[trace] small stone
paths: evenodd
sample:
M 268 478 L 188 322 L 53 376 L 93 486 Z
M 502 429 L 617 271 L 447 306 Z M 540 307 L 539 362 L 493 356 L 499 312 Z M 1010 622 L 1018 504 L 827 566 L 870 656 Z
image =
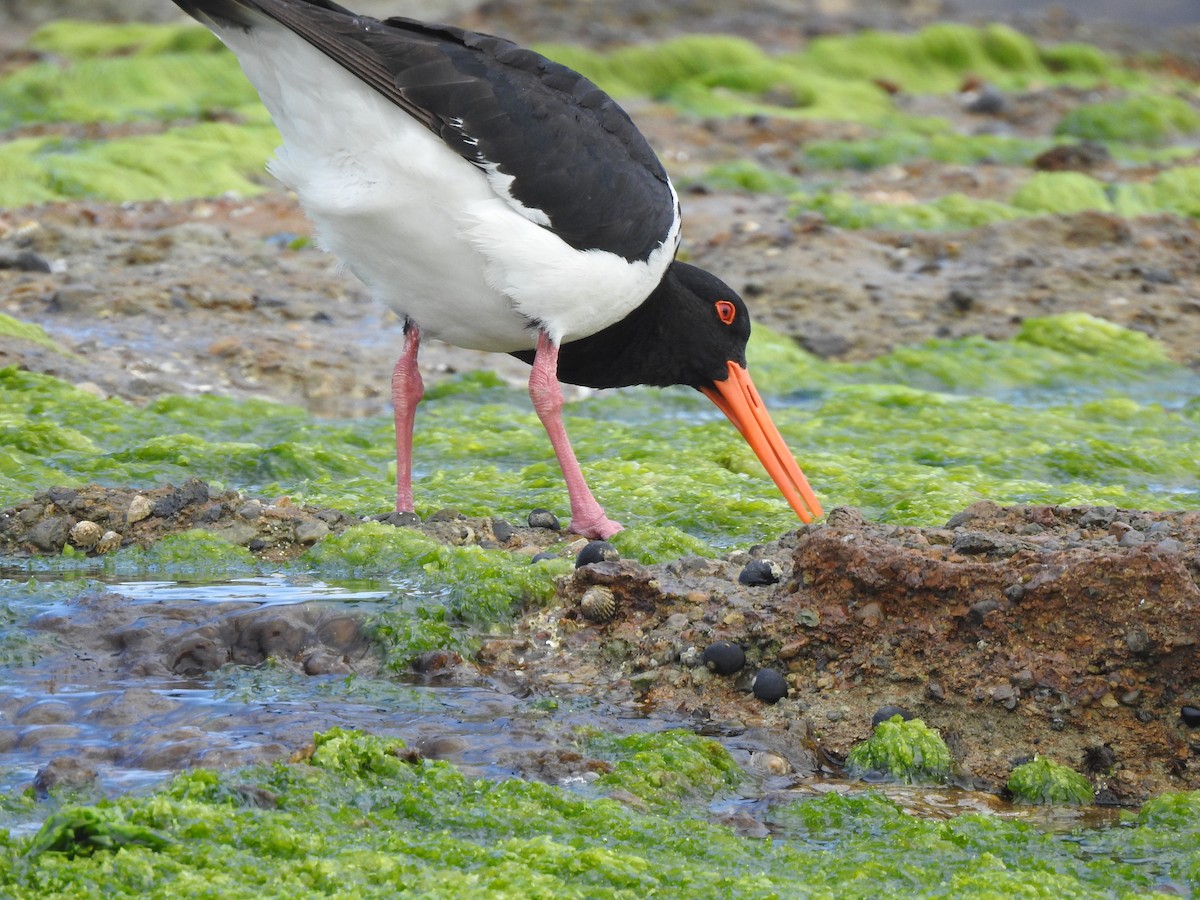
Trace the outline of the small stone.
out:
M 745 664 L 745 654 L 741 647 L 731 642 L 725 641 L 717 641 L 707 647 L 703 653 L 703 660 L 706 667 L 720 675 L 731 675 L 742 669 Z
M 376 521 L 396 527 L 415 527 L 421 524 L 421 520 L 414 512 L 408 511 L 394 511 L 388 513 L 380 514 L 369 517 L 371 521 Z
M 1135 626 L 1128 629 L 1125 636 L 1126 643 L 1130 652 L 1136 655 L 1144 655 L 1149 653 L 1153 647 L 1153 643 L 1145 629 L 1139 626 Z
M 936 701 L 943 701 L 945 698 L 945 691 L 943 686 L 937 680 L 930 680 L 926 686 L 926 694 L 932 699 Z
M 150 516 L 153 510 L 153 504 L 146 495 L 138 494 L 131 501 L 126 514 L 126 520 L 130 525 L 143 520 Z
M 73 508 L 78 496 L 78 491 L 74 489 L 61 486 L 52 486 L 47 490 L 47 494 L 50 500 L 59 508 L 68 511 Z
M 995 539 L 985 533 L 968 531 L 954 536 L 951 546 L 954 551 L 961 554 L 976 554 L 992 552 L 997 546 Z
M 871 724 L 872 730 L 881 723 L 889 720 L 898 715 L 905 721 L 911 720 L 916 717 L 912 712 L 902 707 L 891 705 L 882 706 L 872 717 Z
M 1010 712 L 1016 708 L 1020 694 L 1019 689 L 1012 685 L 1008 684 L 1001 684 L 994 688 L 991 693 L 991 697 L 992 701 L 1001 705 Z
M 881 604 L 876 601 L 869 601 L 869 602 L 854 610 L 853 615 L 856 620 L 867 627 L 874 627 L 878 625 L 883 616 Z
M 314 544 L 330 533 L 330 528 L 326 523 L 318 519 L 313 519 L 300 522 L 295 528 L 295 539 L 298 543 L 308 545 Z
M 262 503 L 256 499 L 251 499 L 237 509 L 237 516 L 249 520 L 254 520 L 262 516 L 263 508 Z
M 1118 540 L 1118 545 L 1124 547 L 1133 547 L 1142 545 L 1145 541 L 1145 536 L 1142 532 L 1135 530 L 1129 530 Z
M 985 84 L 976 90 L 964 95 L 965 109 L 970 113 L 982 115 L 996 115 L 1002 112 L 1007 106 L 1005 95 L 997 88 L 989 84 Z
M 82 520 L 74 525 L 69 531 L 69 539 L 72 544 L 80 549 L 89 550 L 94 547 L 103 535 L 104 530 L 94 522 L 87 520 Z
M 529 527 L 546 529 L 554 531 L 559 531 L 561 526 L 557 516 L 550 511 L 542 508 L 537 508 L 530 512 L 527 519 Z
M 160 518 L 169 519 L 175 517 L 184 507 L 185 503 L 176 489 L 172 488 L 154 501 L 152 509 L 152 514 Z
M 95 546 L 95 552 L 104 555 L 117 549 L 121 546 L 122 540 L 122 536 L 114 531 L 110 530 L 105 532 Z
M 491 521 L 492 530 L 495 540 L 503 544 L 507 542 L 514 536 L 515 532 L 511 524 L 502 518 L 493 518 Z
M 968 619 L 974 624 L 982 624 L 985 620 L 987 614 L 999 608 L 999 603 L 991 599 L 986 599 L 977 602 L 970 607 L 968 613 Z
M 18 251 L 14 256 L 0 256 L 0 269 L 15 269 L 19 271 L 52 273 L 51 264 L 38 254 L 30 250 L 26 249 Z
M 859 509 L 851 507 L 836 507 L 828 512 L 825 523 L 831 527 L 846 528 L 852 528 L 864 526 L 867 521 Z
M 1011 602 L 1019 602 L 1024 596 L 1026 592 L 1026 588 L 1021 583 L 1015 583 L 1004 588 L 1003 593 L 1006 598 Z
M 1185 705 L 1181 707 L 1180 714 L 1182 720 L 1187 727 L 1192 728 L 1200 728 L 1200 707 L 1189 705 Z
M 59 516 L 42 519 L 30 529 L 27 539 L 37 550 L 48 553 L 59 553 L 65 544 L 69 534 L 68 518 Z
M 756 674 L 752 683 L 752 691 L 756 697 L 766 703 L 773 704 L 787 695 L 787 684 L 785 678 L 776 670 L 767 668 L 761 670 Z
M 619 551 L 609 542 L 600 540 L 594 540 L 588 542 L 578 553 L 575 563 L 577 569 L 590 564 L 605 561 L 612 561 L 620 559 Z
M 782 579 L 782 568 L 772 560 L 764 559 L 752 559 L 742 570 L 738 579 L 740 583 L 749 586 L 758 586 L 776 584 Z
M 617 604 L 613 592 L 607 588 L 600 586 L 593 586 L 586 591 L 580 601 L 580 606 L 583 616 L 590 621 L 597 623 L 602 623 L 608 621 L 615 615 Z

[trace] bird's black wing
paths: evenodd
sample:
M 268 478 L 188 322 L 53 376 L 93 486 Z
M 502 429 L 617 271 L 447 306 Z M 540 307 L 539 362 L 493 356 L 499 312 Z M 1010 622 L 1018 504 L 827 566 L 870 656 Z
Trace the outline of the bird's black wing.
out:
M 175 0 L 195 18 L 253 29 L 256 11 L 278 21 L 426 126 L 467 161 L 510 177 L 506 192 L 534 218 L 575 249 L 602 249 L 632 260 L 645 260 L 666 239 L 677 216 L 676 201 L 661 163 L 623 109 L 581 74 L 502 38 L 398 17 L 381 21 L 356 15 L 328 0 Z

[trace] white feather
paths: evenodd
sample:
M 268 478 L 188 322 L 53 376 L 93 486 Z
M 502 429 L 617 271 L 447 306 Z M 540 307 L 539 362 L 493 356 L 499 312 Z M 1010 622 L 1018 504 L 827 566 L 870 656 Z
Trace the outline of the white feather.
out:
M 254 84 L 284 139 L 269 170 L 293 190 L 316 227 L 319 244 L 338 255 L 381 301 L 417 322 L 424 335 L 467 348 L 502 352 L 534 347 L 539 324 L 556 341 L 588 336 L 622 319 L 650 294 L 674 257 L 679 238 L 678 201 L 675 220 L 665 242 L 644 262 L 631 263 L 610 251 L 576 251 L 542 226 L 550 221 L 543 211 L 522 206 L 510 193 L 511 177 L 491 167 L 483 170 L 467 162 L 421 124 L 304 41 L 276 23 L 266 20 L 249 31 L 229 30 L 217 34 L 236 53 L 249 80 Z

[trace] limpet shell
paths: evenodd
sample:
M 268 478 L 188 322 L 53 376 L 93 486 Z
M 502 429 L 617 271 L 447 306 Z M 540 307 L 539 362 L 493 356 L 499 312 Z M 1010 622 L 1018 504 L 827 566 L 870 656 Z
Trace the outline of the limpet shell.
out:
M 81 520 L 72 527 L 69 532 L 69 539 L 72 544 L 82 549 L 89 549 L 95 546 L 102 538 L 104 531 L 99 525 L 89 520 Z
M 109 530 L 104 533 L 94 547 L 95 551 L 100 554 L 105 554 L 117 549 L 121 546 L 122 536 L 116 532 Z
M 600 623 L 610 620 L 615 614 L 617 605 L 614 594 L 607 588 L 599 586 L 593 586 L 586 591 L 580 601 L 580 605 L 583 616 L 590 621 Z

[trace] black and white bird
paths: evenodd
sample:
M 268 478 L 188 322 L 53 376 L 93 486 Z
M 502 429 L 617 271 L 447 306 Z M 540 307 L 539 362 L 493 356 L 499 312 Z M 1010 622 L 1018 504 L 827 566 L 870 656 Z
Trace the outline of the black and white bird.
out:
M 570 498 L 572 531 L 605 539 L 620 530 L 590 493 L 562 424 L 560 381 L 594 388 L 686 384 L 703 392 L 732 420 L 802 521 L 822 514 L 819 503 L 762 403 L 744 366 L 750 323 L 745 305 L 732 289 L 704 270 L 674 260 L 680 237 L 680 201 L 661 163 L 624 110 L 581 74 L 502 38 L 403 18 L 379 20 L 355 14 L 328 0 L 174 0 L 234 51 L 283 138 L 269 170 L 296 193 L 320 241 L 404 320 L 404 342 L 392 379 L 397 448 L 397 512 L 412 512 L 412 435 L 415 409 L 424 393 L 416 355 L 423 336 L 474 349 L 510 353 L 532 364 L 528 390 L 563 471 Z

